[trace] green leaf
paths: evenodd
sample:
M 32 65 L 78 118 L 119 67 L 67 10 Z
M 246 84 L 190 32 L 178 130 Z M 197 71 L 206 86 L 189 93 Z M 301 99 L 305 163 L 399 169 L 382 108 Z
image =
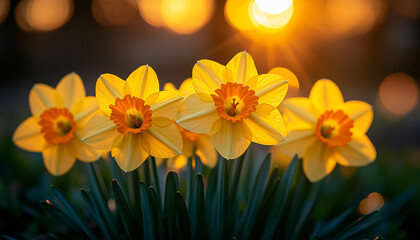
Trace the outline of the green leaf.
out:
M 153 239 L 164 239 L 164 226 L 163 221 L 162 212 L 159 200 L 157 196 L 156 192 L 152 186 L 150 187 L 149 188 L 149 196 L 148 194 L 149 200 L 149 204 L 151 212 L 151 218 L 154 225 L 154 234 L 155 238 Z
M 76 222 L 65 213 L 63 209 L 57 207 L 50 203 L 45 201 L 41 201 L 41 206 L 47 213 L 70 229 L 82 236 L 86 235 L 90 238 L 92 236 L 87 235 L 80 227 Z M 94 235 L 93 237 L 92 235 L 93 239 L 95 239 Z
M 284 173 L 280 181 L 280 183 L 277 187 L 271 203 L 275 203 L 276 204 L 271 204 L 267 206 L 263 206 L 260 210 L 263 214 L 263 215 L 267 214 L 265 221 L 265 226 L 262 235 L 261 239 L 270 239 L 274 232 L 280 220 L 283 215 L 285 205 L 288 198 L 291 186 L 293 181 L 299 170 L 301 166 L 301 161 L 299 161 L 296 155 L 295 155 L 290 164 Z M 298 166 L 298 161 L 299 163 L 299 169 Z
M 86 234 L 88 236 L 92 239 L 96 239 L 91 229 L 87 227 L 87 223 L 83 221 L 73 208 L 69 201 L 67 199 L 62 192 L 62 191 L 53 185 L 51 185 L 51 189 L 53 193 L 57 198 L 60 203 L 62 204 L 64 213 L 66 214 L 75 221 L 75 222 Z
M 108 228 L 105 223 L 105 221 L 102 217 L 99 211 L 98 207 L 94 201 L 91 195 L 91 193 L 83 189 L 81 189 L 81 194 L 88 208 L 90 215 L 92 216 L 96 223 L 99 227 L 105 239 L 112 239 L 111 234 L 108 229 Z M 115 235 L 114 238 L 116 237 Z
M 265 183 L 267 179 L 268 174 L 270 165 L 271 154 L 268 154 L 265 158 L 262 165 L 259 170 L 255 181 L 251 195 L 249 199 L 245 210 L 240 220 L 240 232 L 241 238 L 248 239 L 254 223 L 255 218 L 262 195 L 264 188 Z
M 164 221 L 166 224 L 165 230 L 166 234 L 166 238 L 170 238 L 176 234 L 176 224 L 177 226 L 176 217 L 176 193 L 178 190 L 178 177 L 176 173 L 172 171 L 170 171 L 167 176 L 166 183 L 165 191 L 164 212 Z
M 203 239 L 205 232 L 204 228 L 205 212 L 205 204 L 204 193 L 203 178 L 201 174 L 197 174 L 194 181 L 192 191 L 189 211 L 190 215 L 192 235 L 192 239 Z
M 227 174 L 227 160 L 220 157 L 217 166 L 217 183 L 216 198 L 214 201 L 215 205 L 214 212 L 215 210 L 215 215 L 213 218 L 210 226 L 212 226 L 210 230 L 210 239 L 220 239 L 224 238 L 224 231 L 226 230 L 224 226 L 225 222 L 225 218 L 227 209 L 227 205 L 228 189 L 227 185 L 228 181 Z
M 154 182 L 154 186 L 156 190 L 156 191 L 160 206 L 162 206 L 162 202 L 161 189 L 160 184 L 159 177 L 157 169 L 156 161 L 155 157 L 151 157 L 150 160 L 151 166 Z
M 183 239 L 187 240 L 191 239 L 191 229 L 189 217 L 187 208 L 186 207 L 185 202 L 182 196 L 181 192 L 177 191 L 176 194 L 176 200 L 175 205 L 177 221 L 178 224 L 176 234 L 176 239 Z
M 107 203 L 107 198 L 104 197 L 106 192 L 105 184 L 103 183 L 103 179 L 98 168 L 96 162 L 87 164 L 88 171 L 88 175 L 91 187 L 93 204 L 98 206 L 99 211 L 106 224 L 108 229 L 112 232 L 112 235 L 115 239 L 118 234 L 117 225 L 115 221 L 114 215 L 109 211 Z
M 125 197 L 123 192 L 117 180 L 115 178 L 112 182 L 112 187 L 117 206 L 117 208 L 126 231 L 130 239 L 138 239 L 136 231 L 138 231 L 137 230 L 134 224 L 134 219 L 129 204 L 128 206 L 127 198 Z
M 155 235 L 154 222 L 152 218 L 152 213 L 149 211 L 154 210 L 150 208 L 149 198 L 149 194 L 147 188 L 147 187 L 143 181 L 141 182 L 140 183 L 140 190 L 141 206 L 142 212 L 141 210 L 142 215 L 143 229 L 144 239 L 155 239 Z
M 188 157 L 187 162 L 186 180 L 187 186 L 187 192 L 186 196 L 187 204 L 188 208 L 190 208 L 190 202 L 192 197 L 191 195 L 191 191 L 193 179 L 193 175 L 192 158 L 190 157 Z

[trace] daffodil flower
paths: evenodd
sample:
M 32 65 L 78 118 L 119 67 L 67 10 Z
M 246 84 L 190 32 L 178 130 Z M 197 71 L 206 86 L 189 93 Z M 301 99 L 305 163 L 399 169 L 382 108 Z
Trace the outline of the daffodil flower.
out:
M 53 175 L 62 175 L 71 169 L 77 159 L 86 162 L 91 162 L 97 160 L 100 156 L 101 152 L 91 148 L 81 141 L 81 136 L 85 125 L 87 121 L 98 109 L 96 102 L 95 97 L 86 97 L 83 83 L 80 77 L 76 73 L 72 73 L 65 76 L 58 84 L 56 89 L 44 84 L 35 84 L 31 90 L 29 96 L 29 103 L 32 116 L 19 125 L 13 136 L 13 140 L 16 145 L 25 150 L 33 152 L 42 152 L 45 168 Z
M 187 163 L 187 158 L 195 155 L 199 156 L 203 164 L 211 168 L 215 166 L 217 162 L 217 153 L 213 145 L 209 136 L 205 134 L 201 134 L 192 132 L 184 129 L 180 126 L 176 124 L 182 135 L 183 139 L 183 147 L 182 154 L 175 156 L 177 157 L 166 159 L 156 159 L 159 166 L 165 161 L 167 168 L 176 170 L 184 167 Z M 192 81 L 190 78 L 184 81 L 180 87 L 178 91 L 172 83 L 166 83 L 163 89 L 166 91 L 173 92 L 180 95 L 184 96 L 185 98 L 195 93 Z
M 96 85 L 96 95 L 98 104 L 101 111 L 90 119 L 85 128 L 83 141 L 93 148 L 104 150 L 111 150 L 111 154 L 115 159 L 121 169 L 127 172 L 138 168 L 145 159 L 150 155 L 161 158 L 169 158 L 181 153 L 182 149 L 182 136 L 173 121 L 179 106 L 182 103 L 183 97 L 167 91 L 159 91 L 159 82 L 155 72 L 149 65 L 143 65 L 129 75 L 126 81 L 112 74 L 102 74 L 98 79 Z
M 282 116 L 276 108 L 282 101 L 287 91 L 288 81 L 279 75 L 271 74 L 258 75 L 253 59 L 247 52 L 240 52 L 225 66 L 210 60 L 199 60 L 193 68 L 193 84 L 196 93 L 188 97 L 184 102 L 177 115 L 177 123 L 186 130 L 202 134 L 209 134 L 217 151 L 226 159 L 235 159 L 244 153 L 252 141 L 260 144 L 269 145 L 279 144 L 287 137 L 287 131 Z
M 375 160 L 376 156 L 376 150 L 367 136 L 366 133 L 370 126 L 373 118 L 373 112 L 370 105 L 361 101 L 350 101 L 344 102 L 341 92 L 335 83 L 330 80 L 323 79 L 316 82 L 310 92 L 309 98 L 291 98 L 284 101 L 283 105 L 285 117 L 289 132 L 288 139 L 278 146 L 281 151 L 290 156 L 297 154 L 303 158 L 303 169 L 305 174 L 310 181 L 315 182 L 320 180 L 329 174 L 335 167 L 337 163 L 344 166 L 363 166 L 368 164 Z

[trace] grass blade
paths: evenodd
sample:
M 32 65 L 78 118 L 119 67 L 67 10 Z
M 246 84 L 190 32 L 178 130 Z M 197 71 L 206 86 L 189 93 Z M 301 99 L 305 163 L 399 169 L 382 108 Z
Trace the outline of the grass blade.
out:
M 138 239 L 136 236 L 136 229 L 134 223 L 134 219 L 129 204 L 128 206 L 127 198 L 125 197 L 117 180 L 114 179 L 112 182 L 112 187 L 117 206 L 117 208 L 126 231 L 130 239 Z

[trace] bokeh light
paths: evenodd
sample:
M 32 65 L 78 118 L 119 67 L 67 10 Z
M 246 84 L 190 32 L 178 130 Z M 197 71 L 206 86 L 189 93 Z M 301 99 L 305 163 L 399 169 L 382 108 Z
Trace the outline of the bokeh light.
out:
M 182 34 L 193 34 L 199 30 L 210 20 L 213 15 L 215 7 L 215 3 L 214 0 L 139 0 L 138 5 L 139 11 L 144 20 L 154 27 L 164 27 L 175 33 Z
M 375 24 L 379 23 L 383 18 L 385 10 L 385 5 L 384 1 L 378 0 L 328 0 L 326 7 L 327 14 L 330 19 L 330 23 L 333 30 L 338 34 L 344 36 L 356 36 L 364 34 L 371 30 Z
M 272 45 L 285 39 L 286 33 L 284 30 L 291 19 L 294 11 L 293 1 L 289 0 L 274 1 L 268 0 L 227 0 L 225 7 L 225 17 L 228 23 L 234 28 L 240 31 L 242 35 L 256 42 L 266 45 Z
M 7 16 L 10 9 L 10 0 L 0 0 L 0 24 L 4 21 Z
M 28 24 L 33 30 L 38 31 L 50 31 L 55 30 L 65 25 L 70 19 L 73 13 L 74 8 L 72 0 L 31 0 L 27 3 L 26 10 L 27 14 L 26 19 Z
M 252 5 L 249 13 L 250 17 L 262 31 L 267 31 L 266 28 L 273 31 L 279 30 L 279 29 L 287 24 L 291 18 L 293 13 L 293 2 L 290 0 L 281 0 L 277 1 L 263 0 L 255 0 Z
M 382 82 L 379 89 L 379 97 L 384 107 L 390 112 L 396 115 L 404 115 L 408 113 L 414 109 L 418 105 L 419 99 L 419 93 L 418 86 L 415 80 L 410 76 L 404 73 L 395 73 L 387 76 Z
M 74 9 L 73 0 L 23 0 L 19 2 L 16 8 L 15 13 L 16 22 L 21 29 L 27 31 L 38 31 L 43 32 L 52 31 L 60 28 L 66 24 L 70 19 L 73 13 Z
M 370 194 L 369 193 L 368 197 L 362 200 L 359 205 L 359 211 L 364 215 L 368 214 L 383 207 L 384 203 L 384 201 L 383 197 L 380 193 L 374 192 Z
M 166 27 L 176 33 L 183 34 L 191 34 L 196 32 L 204 26 L 210 19 L 213 15 L 215 6 L 214 0 L 164 0 L 162 3 L 162 17 Z
M 162 8 L 162 0 L 142 0 L 138 1 L 138 8 L 141 15 L 144 20 L 151 25 L 157 27 L 163 27 L 164 23 L 161 10 Z
M 137 13 L 136 7 L 128 0 L 117 0 L 119 1 L 111 0 L 92 0 L 92 14 L 95 20 L 102 25 L 110 27 L 111 26 L 119 26 L 124 25 L 129 23 L 136 17 Z

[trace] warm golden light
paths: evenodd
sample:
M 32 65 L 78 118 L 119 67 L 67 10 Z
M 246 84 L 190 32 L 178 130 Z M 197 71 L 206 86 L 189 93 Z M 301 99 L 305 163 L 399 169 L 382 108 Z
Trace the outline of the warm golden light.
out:
M 10 9 L 10 0 L 0 0 L 0 23 L 2 23 L 7 16 Z
M 260 9 L 266 13 L 271 14 L 276 14 L 281 13 L 285 11 L 292 6 L 293 2 L 293 0 L 255 0 L 254 2 L 258 7 Z
M 162 0 L 142 0 L 138 1 L 138 8 L 141 15 L 144 20 L 151 25 L 157 27 L 163 27 L 164 23 L 161 10 L 162 8 Z
M 256 28 L 251 19 L 248 10 L 251 3 L 251 1 L 249 0 L 227 0 L 225 7 L 225 15 L 226 19 L 231 26 L 239 30 L 251 30 L 255 28 Z
M 215 5 L 213 0 L 163 0 L 161 9 L 162 13 L 162 17 L 165 24 L 167 28 L 176 33 L 183 34 L 191 34 L 196 32 L 200 29 L 209 21 L 213 14 Z
M 211 18 L 214 12 L 215 5 L 214 0 L 140 0 L 138 4 L 139 11 L 144 20 L 151 25 L 157 27 L 164 27 L 175 33 L 182 34 L 193 34 L 202 28 Z
M 374 192 L 370 194 L 369 193 L 368 197 L 362 200 L 359 205 L 359 211 L 364 215 L 368 214 L 383 207 L 384 203 L 384 199 L 383 199 L 382 195 L 376 192 Z
M 38 31 L 50 31 L 55 30 L 61 27 L 67 23 L 70 19 L 73 13 L 73 0 L 29 0 L 26 4 L 26 9 L 24 18 L 29 27 L 33 30 Z
M 127 24 L 132 21 L 135 17 L 137 13 L 136 9 L 131 3 L 131 1 L 127 0 L 117 0 L 119 1 L 111 0 L 92 0 L 92 14 L 95 20 L 102 25 L 107 26 L 119 26 Z
M 21 0 L 17 5 L 15 11 L 15 18 L 16 22 L 20 29 L 21 29 L 25 31 L 31 31 L 32 29 L 28 24 L 26 19 L 27 15 L 27 10 L 26 12 L 28 0 Z
M 379 97 L 384 107 L 390 112 L 397 115 L 404 115 L 408 113 L 414 109 L 418 105 L 419 99 L 419 93 L 418 86 L 415 80 L 410 76 L 404 73 L 395 73 L 387 76 L 383 81 L 380 86 L 379 93 Z
M 375 24 L 380 19 L 384 9 L 383 2 L 379 0 L 328 0 L 326 8 L 328 16 L 329 16 L 332 29 L 337 33 L 344 36 L 356 36 L 361 35 L 370 31 Z
M 270 30 L 277 30 L 284 26 L 288 23 L 292 16 L 293 12 L 293 2 L 290 0 L 270 1 L 268 0 L 258 0 L 260 1 L 255 0 L 252 4 L 249 13 L 251 19 L 260 30 L 265 31 Z

